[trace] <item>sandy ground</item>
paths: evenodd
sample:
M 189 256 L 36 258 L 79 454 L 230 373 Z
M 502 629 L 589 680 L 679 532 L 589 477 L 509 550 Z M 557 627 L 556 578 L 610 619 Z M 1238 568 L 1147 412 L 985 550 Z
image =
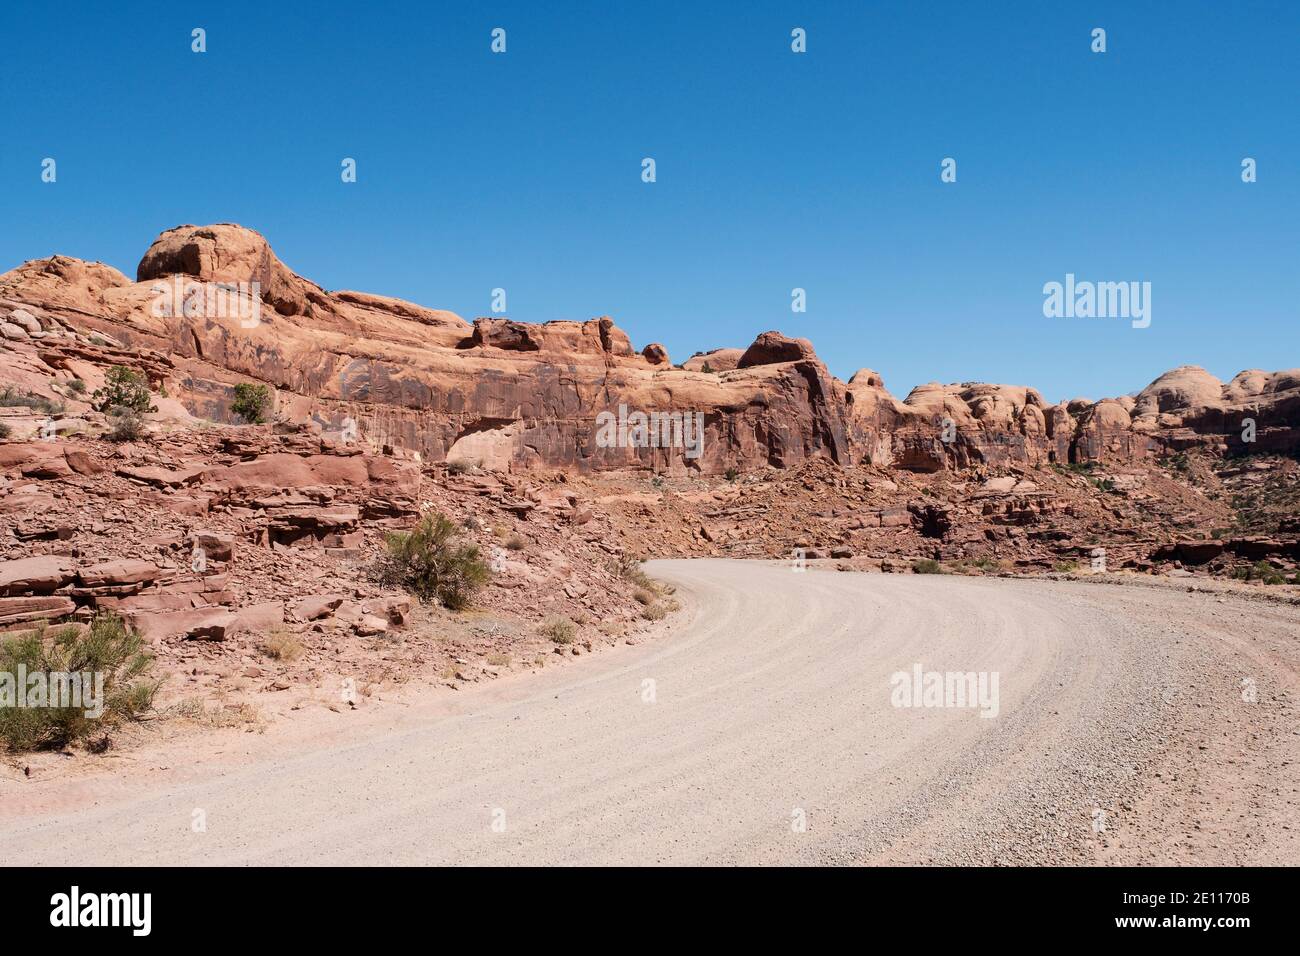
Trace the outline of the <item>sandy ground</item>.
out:
M 685 608 L 652 640 L 602 651 L 566 667 L 527 672 L 456 692 L 408 691 L 355 713 L 305 709 L 264 735 L 224 731 L 137 748 L 86 774 L 0 778 L 0 834 L 11 860 L 40 864 L 731 863 L 1300 863 L 1300 608 L 1223 594 L 1074 582 L 791 571 L 785 564 L 702 560 L 653 562 L 649 572 L 676 585 Z M 998 673 L 998 716 L 982 717 L 979 707 L 895 707 L 891 675 L 919 664 L 923 671 Z

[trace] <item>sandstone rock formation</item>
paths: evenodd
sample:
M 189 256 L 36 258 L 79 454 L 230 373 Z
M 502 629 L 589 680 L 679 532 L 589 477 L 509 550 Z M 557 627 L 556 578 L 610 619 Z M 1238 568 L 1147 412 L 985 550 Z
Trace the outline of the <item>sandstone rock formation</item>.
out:
M 96 386 L 106 363 L 134 364 L 177 401 L 171 415 L 230 422 L 234 385 L 261 382 L 275 389 L 277 418 L 313 422 L 327 435 L 341 436 L 351 427 L 370 448 L 403 447 L 430 461 L 472 460 L 511 470 L 557 469 L 587 472 L 633 467 L 657 472 L 718 474 L 822 458 L 844 465 L 861 462 L 921 471 L 1042 462 L 1135 461 L 1197 446 L 1238 450 L 1244 419 L 1255 418 L 1259 450 L 1286 451 L 1300 446 L 1300 371 L 1243 372 L 1225 387 L 1201 368 L 1185 367 L 1165 373 L 1132 400 L 1072 401 L 1049 406 L 1033 387 L 974 383 L 921 385 L 900 403 L 874 373 L 859 373 L 846 385 L 830 375 L 808 341 L 765 331 L 747 348 L 701 352 L 676 369 L 656 342 L 638 352 L 610 318 L 533 324 L 505 318 L 481 318 L 470 324 L 454 314 L 364 292 L 326 292 L 284 266 L 261 235 L 234 224 L 170 228 L 145 251 L 134 283 L 110 267 L 60 256 L 29 262 L 0 277 L 0 317 L 22 335 L 5 341 L 36 346 L 31 360 Z M 633 411 L 704 414 L 704 454 L 689 458 L 681 447 L 601 447 L 595 440 L 597 416 L 623 406 Z

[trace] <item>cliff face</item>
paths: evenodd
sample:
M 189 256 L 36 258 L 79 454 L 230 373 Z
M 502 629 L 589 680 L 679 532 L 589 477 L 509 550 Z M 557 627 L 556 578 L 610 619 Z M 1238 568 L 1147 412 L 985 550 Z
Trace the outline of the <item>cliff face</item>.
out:
M 134 282 L 108 266 L 58 256 L 26 263 L 0 277 L 0 309 L 11 380 L 40 388 L 35 366 L 70 370 L 94 388 L 112 363 L 138 366 L 179 403 L 176 414 L 230 422 L 234 385 L 251 380 L 275 387 L 277 415 L 291 421 L 314 421 L 327 435 L 355 429 L 362 441 L 417 451 L 427 461 L 474 459 L 492 468 L 591 471 L 638 468 L 676 474 L 793 466 L 813 458 L 844 465 L 865 463 L 923 472 L 988 465 L 1129 461 L 1199 446 L 1220 450 L 1292 451 L 1300 447 L 1300 371 L 1243 371 L 1226 385 L 1195 366 L 1168 371 L 1134 398 L 1047 404 L 1033 387 L 971 383 L 921 386 L 899 402 L 876 373 L 863 369 L 846 384 L 831 376 L 808 341 L 765 331 L 746 349 L 720 349 L 672 367 L 662 346 L 651 344 L 639 354 L 610 318 L 532 324 L 494 317 L 475 320 L 381 296 L 349 291 L 327 292 L 284 266 L 260 234 L 233 224 L 168 229 L 145 251 Z M 600 415 L 674 414 L 662 428 L 600 432 Z M 681 441 L 681 415 L 702 421 L 703 442 Z M 1242 441 L 1254 420 L 1254 446 Z

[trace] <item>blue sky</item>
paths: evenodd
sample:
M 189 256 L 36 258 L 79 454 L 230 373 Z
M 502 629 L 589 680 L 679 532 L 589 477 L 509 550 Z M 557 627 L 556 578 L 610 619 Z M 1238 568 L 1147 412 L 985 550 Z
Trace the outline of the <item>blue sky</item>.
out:
M 0 34 L 8 38 L 0 74 L 0 270 L 54 252 L 109 262 L 130 275 L 155 234 L 177 224 L 234 221 L 262 231 L 288 266 L 324 286 L 384 293 L 473 316 L 490 314 L 491 289 L 506 288 L 510 317 L 531 322 L 612 314 L 638 347 L 658 339 L 678 362 L 696 350 L 745 345 L 767 328 L 808 337 L 837 376 L 872 366 L 900 397 L 920 382 L 981 380 L 1035 385 L 1051 400 L 1129 393 L 1176 364 L 1201 364 L 1225 379 L 1241 369 L 1300 366 L 1300 5 L 1293 2 L 1005 3 L 933 2 L 559 3 L 320 3 L 4 4 Z M 1152 282 L 1152 326 L 1134 330 L 1125 319 L 1044 318 L 1042 286 L 1070 272 L 1084 280 Z M 507 29 L 507 53 L 489 52 L 492 28 Z M 341 158 L 357 159 L 358 182 L 341 183 Z M 208 53 L 190 52 L 192 28 L 206 28 Z M 792 28 L 806 28 L 808 53 L 790 52 Z M 939 181 L 942 158 L 957 159 L 957 183 Z M 58 182 L 40 182 L 42 158 L 57 159 Z M 1107 29 L 1107 53 L 1090 52 L 1092 28 Z M 1257 159 L 1258 182 L 1241 182 L 1242 157 Z M 793 287 L 807 289 L 807 313 L 791 313 Z M 656 158 L 657 183 L 641 182 L 641 159 Z

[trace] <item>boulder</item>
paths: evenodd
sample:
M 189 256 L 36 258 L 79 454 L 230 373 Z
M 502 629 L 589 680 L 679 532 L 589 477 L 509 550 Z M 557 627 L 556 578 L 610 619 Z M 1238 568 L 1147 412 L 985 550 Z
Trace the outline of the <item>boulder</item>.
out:
M 71 582 L 76 575 L 75 564 L 70 559 L 58 556 L 35 556 L 9 561 L 0 561 L 0 595 L 48 594 Z
M 292 604 L 290 613 L 294 620 L 305 622 L 316 620 L 329 616 L 341 605 L 346 598 L 341 594 L 319 594 L 301 598 Z
M 70 598 L 62 596 L 41 596 L 37 597 L 0 597 L 0 625 L 8 625 L 23 622 L 39 620 L 57 620 L 71 614 L 76 608 L 75 602 Z
M 80 587 L 94 588 L 151 583 L 161 577 L 161 570 L 154 564 L 147 561 L 131 559 L 118 559 L 83 567 L 77 573 L 77 580 Z
M 28 311 L 24 309 L 15 309 L 8 317 L 8 321 L 21 327 L 29 334 L 39 334 L 43 331 L 40 322 Z
M 194 531 L 187 539 L 191 552 L 201 549 L 207 561 L 225 563 L 234 560 L 236 544 L 236 539 L 233 534 L 211 531 Z
M 650 343 L 643 349 L 642 354 L 649 364 L 657 366 L 665 366 L 670 364 L 669 355 L 665 347 L 659 343 Z
M 804 361 L 816 361 L 817 359 L 812 343 L 806 339 L 788 337 L 776 331 L 769 331 L 760 334 L 739 359 L 736 367 L 741 369 L 755 366 Z

